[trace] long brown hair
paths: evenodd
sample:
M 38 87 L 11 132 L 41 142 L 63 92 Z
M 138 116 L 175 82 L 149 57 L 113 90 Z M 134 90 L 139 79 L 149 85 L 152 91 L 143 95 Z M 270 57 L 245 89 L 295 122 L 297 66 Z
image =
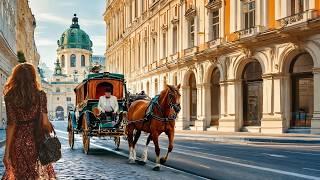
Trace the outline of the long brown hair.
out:
M 22 108 L 26 110 L 28 110 L 32 107 L 31 104 L 36 104 L 38 100 L 38 93 L 40 89 L 40 86 L 37 80 L 36 71 L 33 65 L 29 63 L 22 63 L 17 65 L 16 65 L 11 76 L 9 78 L 7 82 L 4 87 L 4 91 L 3 91 L 5 98 L 6 98 L 10 99 L 11 103 L 17 107 Z

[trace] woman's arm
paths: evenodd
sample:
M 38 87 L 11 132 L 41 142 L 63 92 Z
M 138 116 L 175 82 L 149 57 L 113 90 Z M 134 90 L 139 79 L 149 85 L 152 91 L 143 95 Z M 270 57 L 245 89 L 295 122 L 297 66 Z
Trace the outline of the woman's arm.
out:
M 6 140 L 5 153 L 5 157 L 6 155 L 9 159 L 10 155 L 10 147 L 11 147 L 14 134 L 14 133 L 16 126 L 15 124 L 9 124 L 7 125 L 6 136 Z
M 53 131 L 53 128 L 51 123 L 48 118 L 47 101 L 46 93 L 43 91 L 41 91 L 40 98 L 41 107 L 39 108 L 41 108 L 42 120 L 42 127 L 44 128 L 45 132 L 50 133 Z
M 5 165 L 9 165 L 6 163 L 9 163 L 11 154 L 11 148 L 13 140 L 16 127 L 16 121 L 15 112 L 10 102 L 6 97 L 5 99 L 6 110 L 7 118 L 7 122 L 6 139 L 6 144 L 5 148 L 4 161 Z
M 45 132 L 50 133 L 54 130 L 53 129 L 51 122 L 49 121 L 47 113 L 42 113 L 42 121 L 43 127 L 45 131 Z

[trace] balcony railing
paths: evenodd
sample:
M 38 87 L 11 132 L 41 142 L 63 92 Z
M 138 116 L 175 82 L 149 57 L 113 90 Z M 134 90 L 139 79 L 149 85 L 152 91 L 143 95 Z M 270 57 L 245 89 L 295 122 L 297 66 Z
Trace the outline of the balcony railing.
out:
M 261 32 L 263 31 L 263 27 L 261 26 L 257 26 L 253 27 L 250 27 L 252 28 L 244 29 L 236 32 L 234 33 L 238 34 L 238 38 L 244 38 L 256 35 Z
M 308 10 L 294 15 L 283 18 L 278 20 L 278 24 L 279 23 L 281 27 L 285 27 L 295 25 L 304 22 L 306 22 L 313 19 L 320 18 L 320 11 L 318 10 Z

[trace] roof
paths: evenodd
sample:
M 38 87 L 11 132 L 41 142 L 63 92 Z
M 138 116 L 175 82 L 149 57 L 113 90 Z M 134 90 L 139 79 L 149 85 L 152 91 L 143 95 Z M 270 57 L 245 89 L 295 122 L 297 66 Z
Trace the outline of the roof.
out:
M 95 73 L 89 74 L 88 73 L 87 78 L 84 79 L 81 83 L 77 85 L 78 86 L 74 88 L 77 89 L 89 81 L 95 79 L 102 79 L 106 78 L 113 79 L 121 81 L 124 81 L 124 75 L 122 74 L 114 73 L 105 72 L 101 73 Z
M 87 78 L 82 81 L 86 81 L 91 79 L 95 79 L 110 78 L 115 79 L 124 80 L 124 75 L 122 74 L 112 73 L 106 72 L 102 72 L 104 73 L 98 73 L 88 74 Z
M 80 30 L 80 26 L 78 23 L 78 17 L 76 17 L 76 13 L 72 19 L 72 23 L 70 27 L 63 33 L 58 41 L 58 50 L 64 49 L 75 48 L 83 49 L 87 50 L 92 51 L 92 41 L 91 41 L 89 36 L 86 32 L 81 29 Z

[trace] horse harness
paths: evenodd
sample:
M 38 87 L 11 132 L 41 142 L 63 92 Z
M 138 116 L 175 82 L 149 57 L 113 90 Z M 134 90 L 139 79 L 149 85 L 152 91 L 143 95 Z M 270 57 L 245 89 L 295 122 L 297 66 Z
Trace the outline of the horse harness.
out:
M 171 91 L 170 93 L 169 91 L 169 107 L 173 109 L 174 110 L 174 114 L 168 117 L 164 117 L 164 113 L 161 109 L 161 107 L 159 103 L 159 99 L 160 95 L 156 95 L 156 96 L 152 98 L 147 108 L 145 117 L 143 119 L 127 122 L 130 123 L 139 122 L 141 121 L 146 122 L 152 119 L 154 119 L 163 122 L 168 122 L 173 121 L 177 118 L 177 114 L 180 112 L 181 108 L 180 104 L 174 103 L 172 102 L 174 96 Z M 155 115 L 153 112 L 154 108 L 157 108 L 158 110 L 161 114 L 161 116 Z

